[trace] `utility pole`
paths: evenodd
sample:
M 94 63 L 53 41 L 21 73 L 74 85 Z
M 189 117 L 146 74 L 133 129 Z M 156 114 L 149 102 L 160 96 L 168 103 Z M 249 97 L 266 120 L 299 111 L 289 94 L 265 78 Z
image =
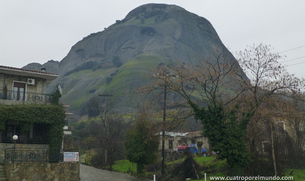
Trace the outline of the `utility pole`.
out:
M 113 97 L 113 95 L 111 94 L 99 94 L 98 96 L 106 97 L 105 98 L 104 113 L 104 119 L 105 135 L 105 139 L 108 140 L 108 130 L 106 126 L 107 126 L 106 119 L 106 111 L 107 101 L 107 97 Z M 107 163 L 107 155 L 108 157 L 107 148 L 108 147 L 107 144 L 106 142 L 105 157 L 105 166 Z
M 105 123 L 104 123 L 106 127 L 106 110 L 107 102 L 107 97 L 113 97 L 113 94 L 98 94 L 98 96 L 99 96 L 105 97 L 105 101 L 104 105 L 105 103 L 104 108 L 104 118 L 105 120 L 104 121 Z
M 170 79 L 171 78 L 178 78 L 178 75 L 171 75 L 167 72 L 161 70 L 161 71 L 157 72 L 159 73 L 153 74 L 153 77 L 157 77 L 155 78 L 163 80 L 164 92 L 164 96 L 163 113 L 162 131 L 162 160 L 161 171 L 162 175 L 164 175 L 164 171 L 165 153 L 165 127 L 166 117 L 167 93 L 167 88 L 168 82 Z
M 167 94 L 167 88 L 168 80 L 171 78 L 175 78 L 179 76 L 174 75 L 170 75 L 167 73 L 160 73 L 162 74 L 157 73 L 157 74 L 152 75 L 157 78 L 163 79 L 164 83 L 164 96 L 163 113 L 162 131 L 162 160 L 161 171 L 162 175 L 164 175 L 164 171 L 165 153 L 165 128 L 166 116 Z
M 163 176 L 164 174 L 164 168 L 165 154 L 165 150 L 164 145 L 165 147 L 164 143 L 165 139 L 165 128 L 166 112 L 166 103 L 167 87 L 166 83 L 165 81 L 164 88 L 164 98 L 163 113 L 163 121 L 162 136 L 162 168 L 161 172 Z

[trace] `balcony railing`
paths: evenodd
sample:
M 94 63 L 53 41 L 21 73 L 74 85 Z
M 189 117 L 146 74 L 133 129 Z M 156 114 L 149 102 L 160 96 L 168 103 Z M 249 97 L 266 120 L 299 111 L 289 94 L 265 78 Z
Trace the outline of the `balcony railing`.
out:
M 9 149 L 5 149 L 5 161 L 6 163 L 11 162 L 11 163 L 32 162 L 47 162 L 48 160 L 48 150 L 46 149 L 26 149 L 20 150 L 20 149 L 8 148 Z
M 21 101 L 38 102 L 43 103 L 47 102 L 46 103 L 50 102 L 50 99 L 51 95 L 49 94 L 43 94 L 28 92 L 22 93 L 24 92 L 18 92 L 10 90 L 4 90 L 0 89 L 0 99 L 6 100 Z
M 50 162 L 54 163 L 63 162 L 63 154 L 60 150 L 62 149 L 21 149 L 7 148 L 9 149 L 5 149 L 5 155 L 4 162 L 7 163 L 15 163 L 34 162 Z
M 12 147 L 14 148 L 9 148 L 5 149 L 4 162 L 7 163 L 15 163 L 34 162 L 45 162 L 54 163 L 63 162 L 63 155 L 64 151 L 69 152 L 78 152 L 78 150 L 74 149 L 70 150 L 66 150 L 62 151 L 60 148 L 42 149 L 19 149 Z

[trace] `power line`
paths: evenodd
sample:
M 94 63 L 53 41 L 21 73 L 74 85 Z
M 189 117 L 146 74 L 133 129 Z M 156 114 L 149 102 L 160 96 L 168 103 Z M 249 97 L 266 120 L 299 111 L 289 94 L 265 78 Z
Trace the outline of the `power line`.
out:
M 281 63 L 292 61 L 297 59 L 304 58 L 305 56 L 301 56 L 301 57 L 294 58 L 289 60 L 283 61 Z
M 282 53 L 290 51 L 301 48 L 305 47 L 305 45 L 301 46 L 294 48 L 282 51 L 283 52 L 278 52 L 281 53 Z
M 305 62 L 301 62 L 293 64 L 289 65 L 285 65 L 288 67 L 288 66 L 292 66 L 302 64 L 304 64 Z

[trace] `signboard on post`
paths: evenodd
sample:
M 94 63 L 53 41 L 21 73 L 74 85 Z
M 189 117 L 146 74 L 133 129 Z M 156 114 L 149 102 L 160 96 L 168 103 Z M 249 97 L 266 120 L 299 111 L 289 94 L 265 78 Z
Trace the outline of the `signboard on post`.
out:
M 78 162 L 79 160 L 79 152 L 64 152 L 64 162 Z

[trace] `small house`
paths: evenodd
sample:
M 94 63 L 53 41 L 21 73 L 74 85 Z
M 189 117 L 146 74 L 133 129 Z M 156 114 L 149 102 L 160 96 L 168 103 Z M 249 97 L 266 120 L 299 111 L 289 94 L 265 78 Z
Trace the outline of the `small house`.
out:
M 177 132 L 165 132 L 164 143 L 164 147 L 165 151 L 170 152 L 177 151 L 178 147 L 178 145 L 184 144 L 188 145 L 193 144 L 197 144 L 201 143 L 205 149 L 209 150 L 208 138 L 204 137 L 201 133 L 201 131 L 197 131 L 195 132 L 183 132 L 185 133 Z M 159 150 L 163 149 L 162 148 L 162 132 L 160 132 L 159 135 L 160 135 L 160 139 Z
M 3 66 L 0 66 L 0 164 L 3 164 L 6 172 L 6 179 L 13 180 L 44 180 L 48 179 L 61 180 L 79 180 L 79 163 L 58 163 L 62 159 L 62 142 L 64 133 L 65 113 L 64 107 L 54 101 L 56 96 L 59 100 L 58 94 L 46 94 L 46 86 L 59 76 L 57 74 L 46 72 L 44 68 L 40 71 Z

